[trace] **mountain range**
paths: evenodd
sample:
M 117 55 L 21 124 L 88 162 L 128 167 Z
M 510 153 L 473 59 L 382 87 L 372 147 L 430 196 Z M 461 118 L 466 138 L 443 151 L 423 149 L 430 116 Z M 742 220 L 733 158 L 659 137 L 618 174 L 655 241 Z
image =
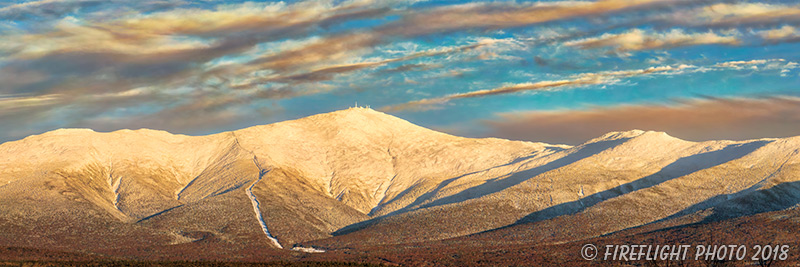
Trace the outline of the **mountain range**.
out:
M 673 236 L 673 241 L 692 236 L 676 234 L 675 229 L 718 230 L 726 223 L 749 220 L 746 225 L 768 229 L 771 222 L 788 231 L 798 228 L 797 205 L 800 201 L 800 137 L 731 141 L 689 142 L 661 132 L 635 130 L 609 133 L 575 146 L 516 141 L 493 138 L 464 138 L 430 130 L 369 108 L 353 108 L 294 120 L 204 136 L 190 136 L 145 129 L 101 133 L 86 129 L 63 129 L 0 144 L 0 249 L 0 259 L 15 260 L 51 252 L 68 253 L 65 257 L 150 260 L 229 260 L 233 261 L 325 259 L 423 265 L 417 261 L 402 261 L 409 248 L 433 247 L 431 254 L 442 248 L 501 253 L 506 260 L 520 257 L 501 247 L 568 246 L 589 240 Z M 449 258 L 439 265 L 488 264 L 440 255 L 426 255 L 423 259 Z M 791 235 L 774 235 L 768 242 L 798 243 Z M 567 259 L 578 258 L 578 251 L 562 252 Z M 768 213 L 770 222 L 757 221 Z

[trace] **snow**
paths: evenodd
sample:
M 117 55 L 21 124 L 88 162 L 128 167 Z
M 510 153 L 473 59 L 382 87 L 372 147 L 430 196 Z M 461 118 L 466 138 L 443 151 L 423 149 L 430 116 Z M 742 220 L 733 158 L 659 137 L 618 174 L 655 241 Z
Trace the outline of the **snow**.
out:
M 298 251 L 308 253 L 323 253 L 327 251 L 319 249 L 318 249 L 311 247 L 293 247 L 292 250 L 294 251 Z
M 251 186 L 246 189 L 246 192 L 251 201 L 256 217 L 259 222 L 261 229 L 274 246 L 278 248 L 283 248 L 276 238 L 271 235 L 268 229 L 265 221 L 261 213 L 259 208 L 260 204 L 255 196 L 252 192 L 252 188 L 261 180 L 262 176 L 263 175 L 259 175 L 259 177 L 256 181 L 251 184 Z
M 458 228 L 463 233 L 484 231 L 513 223 L 526 214 L 549 208 L 557 215 L 582 210 L 586 214 L 602 216 L 607 210 L 632 215 L 630 221 L 608 223 L 606 232 L 659 220 L 706 199 L 722 196 L 732 199 L 781 183 L 798 181 L 788 167 L 799 162 L 800 137 L 763 140 L 690 142 L 671 137 L 665 133 L 641 131 L 613 132 L 575 147 L 491 139 L 469 139 L 433 132 L 388 115 L 365 109 L 353 109 L 207 136 L 169 135 L 165 132 L 129 131 L 98 133 L 87 131 L 63 131 L 0 144 L 0 184 L 10 184 L 12 179 L 20 182 L 8 187 L 2 186 L 4 197 L 11 199 L 30 195 L 24 176 L 52 179 L 44 174 L 58 170 L 67 170 L 75 174 L 70 183 L 89 200 L 123 221 L 130 219 L 118 211 L 120 203 L 129 214 L 152 214 L 161 209 L 192 203 L 229 188 L 244 188 L 262 230 L 272 245 L 283 248 L 270 232 L 253 189 L 265 173 L 256 157 L 270 163 L 268 168 L 291 170 L 284 181 L 292 194 L 318 193 L 333 209 L 322 211 L 308 202 L 293 205 L 291 210 L 299 216 L 318 213 L 318 229 L 291 228 L 292 234 L 277 231 L 284 222 L 273 220 L 269 226 L 286 242 L 284 234 L 301 236 L 319 229 L 339 229 L 365 218 L 416 211 L 403 218 L 433 214 L 444 223 L 426 230 L 437 238 L 453 237 L 445 230 Z M 478 203 L 515 203 L 512 212 L 454 220 L 457 213 L 442 212 L 452 207 L 472 207 Z M 116 167 L 99 194 L 95 194 L 94 165 Z M 150 201 L 149 192 L 169 197 L 151 201 L 157 205 L 133 205 L 141 200 Z M 261 173 L 257 180 L 252 175 L 251 157 Z M 313 191 L 297 189 L 290 181 L 300 181 Z M 291 250 L 316 253 L 319 249 L 298 247 Z M 242 209 L 249 218 L 247 206 Z M 271 185 L 279 181 L 268 179 Z M 642 207 L 657 207 L 649 211 Z M 127 183 L 121 185 L 123 175 Z

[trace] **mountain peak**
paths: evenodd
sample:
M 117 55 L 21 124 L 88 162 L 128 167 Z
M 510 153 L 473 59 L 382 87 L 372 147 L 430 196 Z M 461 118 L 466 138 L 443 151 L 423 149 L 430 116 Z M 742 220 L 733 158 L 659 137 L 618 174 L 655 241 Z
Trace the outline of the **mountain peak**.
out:
M 636 129 L 626 131 L 620 131 L 610 132 L 599 137 L 591 140 L 585 143 L 593 143 L 603 141 L 608 141 L 626 139 L 647 139 L 652 141 L 659 140 L 681 140 L 671 136 L 665 132 L 659 131 L 647 131 Z
M 624 139 L 628 139 L 640 136 L 648 132 L 636 129 L 635 129 L 627 131 L 620 131 L 610 132 L 605 134 L 601 136 L 590 140 L 585 143 L 594 143 L 604 141 L 608 141 Z
M 246 132 L 257 129 L 271 129 L 279 131 L 284 131 L 288 134 L 289 132 L 309 134 L 314 133 L 329 136 L 337 136 L 341 137 L 353 134 L 360 136 L 366 134 L 378 138 L 383 135 L 390 135 L 399 133 L 408 134 L 421 134 L 425 133 L 432 134 L 442 134 L 426 128 L 419 126 L 400 118 L 366 107 L 354 107 L 346 109 L 340 110 L 310 116 L 294 120 L 286 121 L 265 125 L 255 126 L 250 129 L 237 130 L 236 132 Z
M 329 115 L 328 116 L 334 115 L 332 116 L 358 116 L 381 117 L 388 117 L 395 118 L 397 117 L 366 107 L 350 107 L 350 108 L 338 110 L 313 116 L 310 117 Z
M 385 113 L 378 111 L 375 110 L 368 106 L 367 107 L 363 107 L 357 106 L 359 107 L 350 107 L 346 109 L 339 110 L 333 112 L 370 112 L 374 113 L 385 114 Z

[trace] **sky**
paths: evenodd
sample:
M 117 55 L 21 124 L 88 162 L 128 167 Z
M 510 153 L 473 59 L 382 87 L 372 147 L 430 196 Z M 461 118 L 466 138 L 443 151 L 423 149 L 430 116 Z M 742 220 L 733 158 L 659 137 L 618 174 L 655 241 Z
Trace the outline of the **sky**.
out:
M 292 119 L 364 105 L 428 128 L 466 137 L 493 137 L 554 143 L 578 144 L 611 131 L 656 130 L 691 141 L 800 136 L 800 2 L 792 1 L 676 0 L 514 1 L 343 0 L 325 1 L 117 0 L 48 0 L 18 1 L 0 0 L 0 143 L 60 128 L 89 128 L 99 131 L 147 128 L 192 135 L 209 134 Z

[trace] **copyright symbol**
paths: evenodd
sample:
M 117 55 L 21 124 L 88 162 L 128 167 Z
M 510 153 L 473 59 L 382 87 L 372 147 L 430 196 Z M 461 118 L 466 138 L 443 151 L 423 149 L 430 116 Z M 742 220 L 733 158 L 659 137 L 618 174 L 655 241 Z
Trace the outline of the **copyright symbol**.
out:
M 596 258 L 598 254 L 598 250 L 596 246 L 592 244 L 586 244 L 582 247 L 581 252 L 581 256 L 586 260 L 592 260 Z

